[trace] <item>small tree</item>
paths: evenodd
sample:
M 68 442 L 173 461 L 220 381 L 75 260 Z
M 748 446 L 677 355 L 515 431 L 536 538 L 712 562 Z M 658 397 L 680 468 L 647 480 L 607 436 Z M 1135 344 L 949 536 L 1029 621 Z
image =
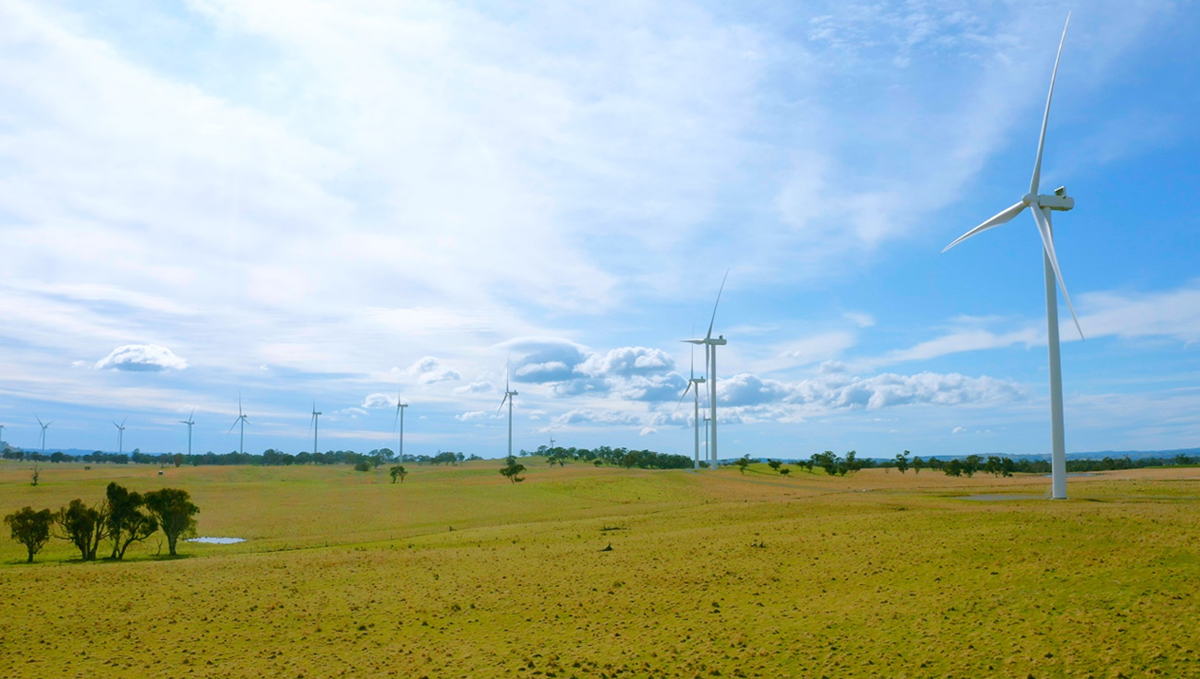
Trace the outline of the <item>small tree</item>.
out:
M 105 502 L 95 507 L 88 507 L 81 499 L 74 499 L 65 507 L 61 508 L 53 519 L 59 530 L 57 537 L 70 541 L 81 552 L 81 559 L 85 561 L 94 560 L 100 543 L 107 535 L 108 508 Z
M 43 547 L 50 537 L 50 530 L 54 520 L 53 513 L 48 509 L 34 511 L 31 507 L 27 506 L 4 517 L 4 522 L 10 526 L 12 539 L 24 545 L 28 553 L 27 563 L 32 563 L 34 555 Z
M 405 477 L 408 473 L 402 465 L 397 465 L 390 468 L 389 473 L 393 484 L 397 483 L 397 478 L 402 484 Z
M 773 471 L 779 472 L 781 465 L 781 461 L 778 460 L 768 459 L 768 465 Z
M 744 475 L 746 468 L 752 464 L 752 461 L 748 454 L 740 458 L 735 461 L 735 465 L 739 468 L 740 473 Z
M 906 450 L 902 453 L 896 455 L 895 459 L 897 468 L 902 474 L 906 472 L 910 465 L 909 458 L 910 452 Z
M 31 485 L 36 487 L 38 485 L 40 476 L 40 468 L 36 463 L 32 469 L 31 476 Z
M 175 453 L 173 457 L 173 463 L 176 468 L 180 467 L 182 465 L 184 458 L 183 454 L 179 453 Z
M 356 471 L 365 472 L 371 471 L 372 467 L 370 462 L 366 460 L 360 460 L 355 464 L 354 468 Z
M 922 468 L 926 466 L 926 463 L 918 456 L 914 457 L 911 465 L 913 469 L 915 474 L 919 474 Z
M 786 467 L 783 468 L 778 471 L 782 475 L 786 476 L 790 474 L 790 469 Z
M 199 508 L 191 502 L 187 490 L 165 488 L 145 494 L 144 503 L 147 510 L 160 526 L 167 537 L 170 556 L 177 556 L 176 544 L 179 537 L 194 534 L 197 521 L 192 517 L 199 512 Z
M 525 466 L 516 462 L 515 457 L 509 456 L 506 460 L 506 465 L 499 470 L 499 473 L 509 479 L 511 483 L 523 482 L 524 478 L 518 475 L 526 470 Z
M 159 529 L 157 519 L 141 511 L 145 499 L 138 492 L 131 492 L 112 481 L 108 486 L 106 491 L 109 513 L 107 522 L 109 534 L 113 541 L 113 549 L 110 558 L 117 560 L 123 559 L 128 547 L 135 541 L 143 541 Z

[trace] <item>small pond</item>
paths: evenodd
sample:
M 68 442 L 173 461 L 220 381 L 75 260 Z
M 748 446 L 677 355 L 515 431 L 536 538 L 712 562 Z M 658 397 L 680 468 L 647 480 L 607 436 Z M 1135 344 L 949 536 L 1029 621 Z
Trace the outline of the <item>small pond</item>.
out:
M 230 537 L 197 537 L 186 540 L 187 542 L 211 544 L 235 544 L 246 541 L 242 538 Z

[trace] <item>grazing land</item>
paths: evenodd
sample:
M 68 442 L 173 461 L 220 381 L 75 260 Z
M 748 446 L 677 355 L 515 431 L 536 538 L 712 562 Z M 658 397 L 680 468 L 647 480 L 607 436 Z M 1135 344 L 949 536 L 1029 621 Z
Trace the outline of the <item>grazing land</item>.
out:
M 1046 494 L 1050 479 L 1030 476 L 957 478 L 871 469 L 841 479 L 796 469 L 784 478 L 763 465 L 706 472 L 629 470 L 576 464 L 554 469 L 531 457 L 525 482 L 513 485 L 497 473 L 498 460 L 439 467 L 412 467 L 405 483 L 393 485 L 385 472 L 322 467 L 166 468 L 114 465 L 45 464 L 38 487 L 30 486 L 28 464 L 0 463 L 0 514 L 28 506 L 56 509 L 76 497 L 96 503 L 111 480 L 143 493 L 166 486 L 186 489 L 199 507 L 199 536 L 246 538 L 231 545 L 181 543 L 181 558 L 158 556 L 160 534 L 130 548 L 125 562 L 81 562 L 70 544 L 55 539 L 27 566 L 25 549 L 5 536 L 0 546 L 0 676 L 211 677 L 269 676 L 530 677 L 1069 677 L 1200 676 L 1200 468 L 1173 468 L 1104 473 L 1070 478 L 1071 500 L 1013 499 Z

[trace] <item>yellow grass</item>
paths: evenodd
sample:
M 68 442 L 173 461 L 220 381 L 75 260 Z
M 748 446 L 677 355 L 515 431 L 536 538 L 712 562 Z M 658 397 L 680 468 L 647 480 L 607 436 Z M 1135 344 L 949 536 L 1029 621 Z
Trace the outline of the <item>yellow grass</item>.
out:
M 1071 501 L 969 501 L 969 494 L 1044 494 L 1049 480 L 1040 477 L 952 479 L 939 474 L 868 470 L 843 479 L 795 471 L 785 479 L 758 465 L 746 473 L 624 470 L 577 464 L 551 469 L 535 459 L 525 484 L 510 485 L 490 460 L 448 468 L 414 468 L 403 485 L 392 485 L 383 472 L 360 473 L 347 468 L 183 468 L 164 471 L 149 467 L 48 465 L 37 488 L 28 485 L 28 465 L 0 464 L 0 514 L 25 506 L 56 508 L 75 497 L 97 500 L 111 479 L 141 492 L 165 486 L 186 488 L 200 507 L 200 535 L 248 538 L 236 546 L 181 544 L 185 559 L 155 558 L 155 538 L 119 563 L 79 563 L 66 544 L 56 540 L 28 567 L 20 544 L 0 542 L 0 677 L 476 676 L 523 677 L 973 677 L 1200 676 L 1200 510 L 1200 469 L 1145 470 L 1071 478 Z

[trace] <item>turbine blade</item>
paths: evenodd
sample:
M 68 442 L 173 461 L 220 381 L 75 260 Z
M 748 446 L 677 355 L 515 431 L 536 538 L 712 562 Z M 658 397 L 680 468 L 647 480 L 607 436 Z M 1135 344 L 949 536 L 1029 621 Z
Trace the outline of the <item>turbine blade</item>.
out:
M 227 433 L 231 433 L 233 429 L 233 428 L 237 427 L 239 423 L 241 420 L 240 416 L 239 418 L 235 419 L 235 421 L 231 426 L 227 432 Z
M 123 418 L 121 425 L 123 428 L 128 418 L 126 417 L 127 418 Z
M 972 229 L 958 238 L 943 249 L 941 253 L 944 253 L 958 244 L 982 232 L 994 227 L 1006 223 L 1018 215 L 1026 206 L 1024 202 L 1018 202 L 1008 208 L 990 218 L 978 226 Z
M 44 427 L 45 426 L 40 419 L 40 417 L 35 416 L 35 418 L 39 423 L 39 425 Z
M 677 412 L 678 409 L 684 399 L 693 387 L 694 383 L 693 381 L 689 380 L 688 385 L 677 403 L 676 407 L 673 412 Z
M 1042 239 L 1045 252 L 1050 261 L 1052 268 L 1081 338 L 1085 339 L 1083 334 L 1060 271 L 1053 243 L 1051 230 L 1048 216 L 1043 212 L 1043 208 L 1036 206 L 1032 211 Z
M 1044 144 L 1054 86 L 1062 50 L 1070 18 L 1069 13 L 1064 27 L 1053 71 L 1042 124 L 1034 170 L 1031 181 L 1030 192 L 1034 194 L 1038 193 L 1040 182 L 1040 173 L 1043 155 Z
M 694 349 L 695 345 L 693 344 L 691 347 L 691 355 L 690 374 L 690 378 L 694 379 L 694 357 L 695 353 Z
M 505 394 L 497 410 L 498 415 L 509 398 L 509 393 L 507 388 Z
M 715 321 L 715 317 L 723 289 L 725 283 L 728 277 L 729 269 L 727 269 L 721 285 L 718 294 L 710 322 L 710 324 L 705 339 L 711 339 L 711 334 Z

